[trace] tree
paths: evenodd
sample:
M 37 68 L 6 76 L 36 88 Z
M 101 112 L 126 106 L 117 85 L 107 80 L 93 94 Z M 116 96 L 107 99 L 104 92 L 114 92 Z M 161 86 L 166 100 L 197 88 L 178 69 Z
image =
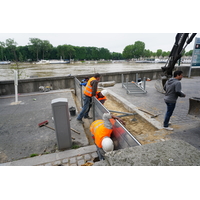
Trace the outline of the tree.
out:
M 75 57 L 75 50 L 72 45 L 67 45 L 67 56 L 68 54 L 70 61 L 74 55 Z
M 12 52 L 14 56 L 14 59 L 17 63 L 18 60 L 16 54 L 16 48 L 17 42 L 13 41 L 15 40 L 10 38 L 6 40 L 6 46 L 8 47 L 9 51 L 11 51 Z
M 148 50 L 144 49 L 144 57 L 148 58 L 151 57 L 152 53 L 150 50 Z
M 47 54 L 52 48 L 53 47 L 48 40 L 43 40 L 42 39 L 41 44 L 42 57 L 44 60 L 45 56 L 45 52 Z
M 192 56 L 193 52 L 193 50 L 191 50 L 187 52 L 186 51 L 185 56 Z
M 14 41 L 14 39 L 10 39 L 10 38 L 6 40 L 6 45 L 11 52 L 13 53 L 15 62 L 16 62 L 16 67 L 13 67 L 13 69 L 17 70 L 18 80 L 20 77 L 22 72 L 20 72 L 19 65 L 18 66 L 18 61 L 16 53 L 16 48 L 17 42 Z
M 105 48 L 100 48 L 99 51 L 99 59 L 103 59 L 107 60 L 111 58 L 111 55 L 109 50 Z
M 36 54 L 36 59 L 38 62 L 39 58 L 38 55 L 41 50 L 41 45 L 42 41 L 38 38 L 29 38 L 30 44 L 29 42 L 30 47 L 29 45 L 30 50 Z
M 129 45 L 124 48 L 126 49 L 124 49 L 122 54 L 124 58 L 129 59 L 135 58 L 139 58 L 144 55 L 145 45 L 145 43 L 140 41 L 136 41 L 134 45 Z
M 136 41 L 133 47 L 133 52 L 134 58 L 139 58 L 144 55 L 145 45 L 145 43 L 140 41 Z
M 122 53 L 123 57 L 126 59 L 132 59 L 134 57 L 133 54 L 133 49 L 134 45 L 129 45 L 125 47 Z
M 122 60 L 123 58 L 123 57 L 121 53 L 113 52 L 111 54 L 111 59 L 114 60 Z
M 86 52 L 86 47 L 81 47 L 75 46 L 77 47 L 73 47 L 75 51 L 75 59 L 78 60 L 82 60 L 86 59 L 86 55 L 87 51 Z
M 156 53 L 156 56 L 159 58 L 162 54 L 162 50 L 160 49 L 158 49 Z
M 1 54 L 2 62 L 4 60 L 3 55 L 3 50 L 5 46 L 5 43 L 0 41 Z

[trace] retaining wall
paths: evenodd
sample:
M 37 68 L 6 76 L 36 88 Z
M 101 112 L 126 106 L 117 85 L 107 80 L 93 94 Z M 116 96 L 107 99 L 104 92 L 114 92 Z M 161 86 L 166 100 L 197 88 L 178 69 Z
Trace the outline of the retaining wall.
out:
M 60 76 L 58 77 L 48 77 L 40 78 L 20 79 L 18 82 L 18 93 L 23 93 L 38 92 L 39 90 L 39 86 L 52 86 L 53 90 L 66 89 L 66 88 L 73 89 L 74 87 L 74 76 Z M 124 74 L 126 78 L 128 75 L 129 81 L 135 81 L 136 72 L 137 74 L 138 72 L 138 77 L 143 79 L 143 77 L 149 78 L 153 80 L 160 78 L 162 71 L 161 69 L 152 69 L 150 70 L 141 70 L 133 71 L 117 72 L 105 73 L 101 73 L 101 82 L 112 81 L 114 80 L 117 83 L 121 83 L 121 74 Z M 15 93 L 14 88 L 14 80 L 9 80 L 7 81 L 0 81 L 0 95 L 10 95 Z M 200 76 L 200 68 L 192 68 L 191 75 L 192 76 Z M 184 76 L 188 76 L 189 71 L 190 67 L 186 66 L 187 67 L 179 67 L 179 69 L 183 71 L 184 75 Z M 85 76 L 93 76 L 93 74 L 87 74 L 83 75 L 77 75 L 76 77 L 80 80 L 84 79 Z

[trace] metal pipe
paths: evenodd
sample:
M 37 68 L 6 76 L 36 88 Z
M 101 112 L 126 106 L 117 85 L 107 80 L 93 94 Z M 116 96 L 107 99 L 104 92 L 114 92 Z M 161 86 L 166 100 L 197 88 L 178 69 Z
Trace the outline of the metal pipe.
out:
M 120 111 L 108 110 L 110 112 L 121 113 L 130 115 L 128 114 L 132 114 L 133 113 L 122 112 Z
M 128 93 L 128 76 L 126 79 L 126 83 L 127 95 Z
M 136 81 L 135 81 L 137 85 L 138 83 L 138 74 L 136 72 Z
M 144 77 L 143 80 L 143 88 L 145 91 L 146 85 L 146 77 Z
M 14 78 L 15 92 L 15 102 L 18 102 L 18 74 L 16 70 L 14 70 Z

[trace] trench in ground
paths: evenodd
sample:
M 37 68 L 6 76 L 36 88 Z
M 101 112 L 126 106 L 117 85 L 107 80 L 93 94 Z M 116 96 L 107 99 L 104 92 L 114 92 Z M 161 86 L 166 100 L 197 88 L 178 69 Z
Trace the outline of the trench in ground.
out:
M 125 126 L 128 131 L 143 145 L 143 144 L 154 143 L 161 141 L 168 140 L 167 135 L 170 133 L 164 130 L 159 130 L 146 120 L 138 114 L 136 114 L 132 116 L 121 117 L 121 119 L 123 119 L 126 124 Z M 112 95 L 107 95 L 107 99 L 104 105 L 108 110 L 119 111 L 121 112 L 125 112 L 132 113 L 126 109 L 123 104 L 115 100 L 115 97 L 111 96 Z M 110 112 L 116 116 L 123 115 L 123 113 L 118 113 Z M 134 110 L 133 113 L 135 113 Z

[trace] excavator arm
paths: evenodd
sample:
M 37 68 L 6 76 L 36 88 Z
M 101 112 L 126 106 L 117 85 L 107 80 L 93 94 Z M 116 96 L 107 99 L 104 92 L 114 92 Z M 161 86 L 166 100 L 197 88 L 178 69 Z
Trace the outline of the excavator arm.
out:
M 175 38 L 175 42 L 171 51 L 167 62 L 165 66 L 161 68 L 163 72 L 165 77 L 166 75 L 167 79 L 171 77 L 172 77 L 172 73 L 174 69 L 174 67 L 177 62 L 183 55 L 185 49 L 187 45 L 191 43 L 196 34 L 197 33 L 192 33 L 190 37 L 189 38 L 189 33 L 177 33 Z
M 175 67 L 175 65 L 179 59 L 183 56 L 186 46 L 191 43 L 196 34 L 197 33 L 192 33 L 190 37 L 189 34 L 190 33 L 177 33 L 175 38 L 175 42 L 169 56 L 168 61 L 167 61 L 165 66 L 163 67 L 161 67 L 163 73 L 161 75 L 161 79 L 158 79 L 155 84 L 155 86 L 158 92 L 165 93 L 164 89 L 163 88 L 167 80 L 172 77 L 172 74 Z

